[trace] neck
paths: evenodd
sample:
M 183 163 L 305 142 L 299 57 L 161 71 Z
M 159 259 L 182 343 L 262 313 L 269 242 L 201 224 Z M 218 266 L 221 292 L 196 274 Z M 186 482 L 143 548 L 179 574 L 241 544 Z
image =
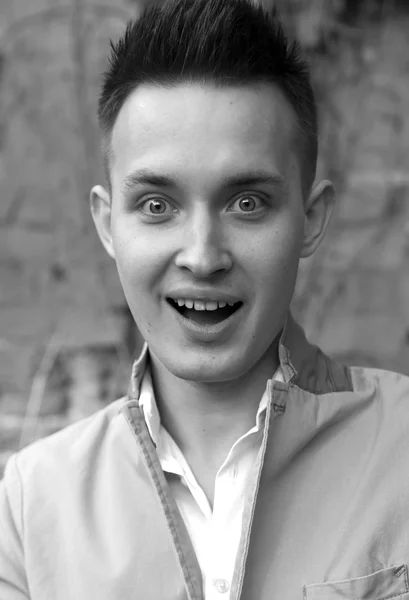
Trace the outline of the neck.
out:
M 218 468 L 224 460 L 235 441 L 255 425 L 257 410 L 268 380 L 272 378 L 279 365 L 276 341 L 252 369 L 236 380 L 218 383 L 201 383 L 183 380 L 170 373 L 151 352 L 151 364 L 155 395 L 162 423 L 178 445 L 185 456 L 194 455 L 210 461 Z

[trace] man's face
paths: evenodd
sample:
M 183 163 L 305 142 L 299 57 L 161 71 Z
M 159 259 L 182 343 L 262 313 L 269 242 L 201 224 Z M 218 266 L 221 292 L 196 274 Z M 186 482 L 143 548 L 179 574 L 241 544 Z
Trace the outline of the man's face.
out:
M 283 325 L 293 293 L 304 234 L 304 213 L 300 167 L 296 152 L 295 116 L 280 90 L 271 85 L 248 87 L 218 88 L 188 84 L 168 89 L 143 85 L 130 94 L 119 114 L 112 133 L 111 196 L 110 232 L 105 246 L 115 259 L 126 298 L 140 331 L 159 361 L 176 377 L 199 382 L 220 382 L 242 377 L 268 352 Z

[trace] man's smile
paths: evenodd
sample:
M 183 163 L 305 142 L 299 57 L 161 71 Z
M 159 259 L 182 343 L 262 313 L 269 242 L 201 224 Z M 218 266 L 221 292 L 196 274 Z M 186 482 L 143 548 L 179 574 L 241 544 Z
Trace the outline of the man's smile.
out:
M 175 300 L 171 298 L 167 298 L 168 303 L 181 315 L 186 319 L 190 319 L 200 325 L 205 326 L 211 326 L 220 323 L 228 318 L 232 315 L 242 306 L 243 302 L 227 303 L 224 301 L 208 301 L 181 299 Z
M 203 327 L 211 327 L 229 319 L 243 304 L 243 300 L 238 295 L 227 292 L 221 289 L 206 288 L 195 286 L 186 286 L 172 289 L 166 297 L 166 300 L 173 309 L 185 319 L 189 320 Z

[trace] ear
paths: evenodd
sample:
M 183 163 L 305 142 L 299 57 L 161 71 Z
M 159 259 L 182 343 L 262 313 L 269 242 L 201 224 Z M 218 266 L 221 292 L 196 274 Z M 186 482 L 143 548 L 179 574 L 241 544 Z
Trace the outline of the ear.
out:
M 111 228 L 111 201 L 109 193 L 100 185 L 95 185 L 90 192 L 90 203 L 91 213 L 99 236 L 104 247 L 109 255 L 113 258 L 116 258 L 112 241 Z
M 334 207 L 335 195 L 333 186 L 331 182 L 326 179 L 315 184 L 312 190 L 305 205 L 305 216 L 304 239 L 301 255 L 302 258 L 310 257 L 316 251 L 324 237 Z

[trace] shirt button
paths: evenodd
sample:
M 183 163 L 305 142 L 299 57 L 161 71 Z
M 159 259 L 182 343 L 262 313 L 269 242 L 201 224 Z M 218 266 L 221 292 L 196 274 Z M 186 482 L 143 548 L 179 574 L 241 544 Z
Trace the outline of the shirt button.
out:
M 230 585 L 228 581 L 224 579 L 217 579 L 213 581 L 214 586 L 219 593 L 225 593 L 229 591 Z

